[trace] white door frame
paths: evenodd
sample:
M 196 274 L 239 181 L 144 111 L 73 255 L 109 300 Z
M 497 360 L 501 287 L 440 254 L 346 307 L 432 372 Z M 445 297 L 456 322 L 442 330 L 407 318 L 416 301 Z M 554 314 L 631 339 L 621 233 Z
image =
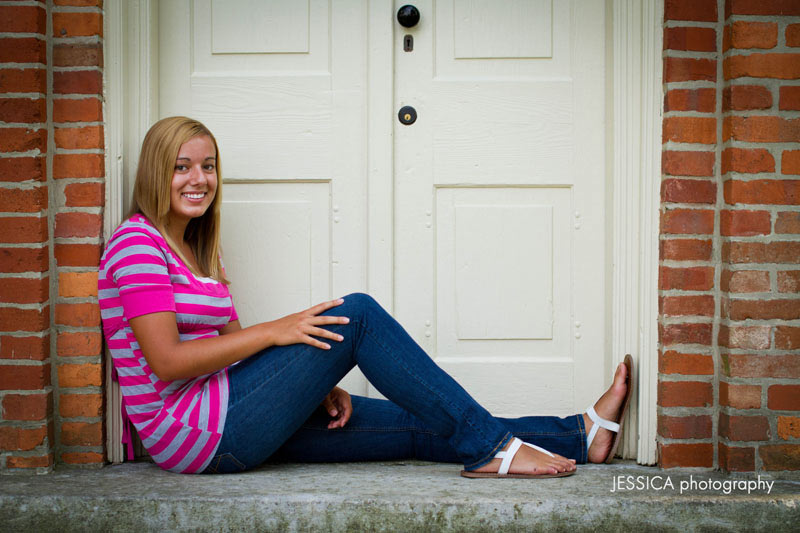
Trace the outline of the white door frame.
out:
M 608 23 L 610 27 L 608 87 L 608 177 L 612 180 L 611 323 L 607 368 L 614 368 L 627 352 L 633 354 L 639 383 L 629 412 L 633 431 L 628 431 L 622 454 L 643 464 L 656 463 L 657 320 L 658 238 L 659 189 L 661 170 L 662 34 L 663 0 L 607 0 Z M 134 175 L 139 143 L 158 115 L 158 0 L 105 0 L 105 62 L 106 174 L 107 178 L 104 229 L 106 239 L 123 217 L 124 177 Z M 368 83 L 368 258 L 367 283 L 369 292 L 391 311 L 393 278 L 393 181 L 385 177 L 392 176 L 393 160 L 393 5 L 391 0 L 369 1 Z M 108 459 L 114 463 L 122 460 L 119 386 L 111 381 L 111 359 L 106 360 Z

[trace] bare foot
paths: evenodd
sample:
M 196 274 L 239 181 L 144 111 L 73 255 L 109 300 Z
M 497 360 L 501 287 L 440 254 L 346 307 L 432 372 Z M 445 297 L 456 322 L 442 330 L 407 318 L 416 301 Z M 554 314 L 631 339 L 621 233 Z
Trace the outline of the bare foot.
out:
M 555 474 L 563 472 L 570 472 L 576 469 L 575 459 L 568 459 L 562 456 L 556 454 L 552 457 L 532 448 L 522 445 L 512 460 L 508 473 L 513 474 Z M 499 470 L 502 460 L 500 459 L 494 459 L 487 464 L 475 470 L 475 472 L 484 472 L 495 473 Z M 511 443 L 511 441 L 502 449 L 507 450 Z
M 626 379 L 627 375 L 627 368 L 624 364 L 620 363 L 616 370 L 613 383 L 594 405 L 594 409 L 600 417 L 613 422 L 618 422 L 620 410 L 624 401 L 627 389 Z M 614 433 L 601 427 L 596 434 L 588 453 L 588 461 L 592 463 L 601 463 L 605 461 L 613 444 Z M 586 413 L 583 414 L 586 433 L 588 434 L 594 424 Z

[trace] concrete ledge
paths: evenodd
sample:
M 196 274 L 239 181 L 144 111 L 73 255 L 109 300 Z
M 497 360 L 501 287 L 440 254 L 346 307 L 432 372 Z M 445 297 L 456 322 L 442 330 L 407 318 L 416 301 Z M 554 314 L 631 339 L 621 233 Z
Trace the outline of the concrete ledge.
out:
M 762 487 L 749 492 L 730 486 L 730 482 L 758 480 L 756 475 L 729 476 L 708 471 L 667 471 L 625 463 L 604 466 L 582 465 L 573 477 L 541 480 L 471 480 L 460 477 L 458 465 L 406 462 L 309 465 L 305 464 L 268 465 L 255 471 L 236 475 L 188 476 L 166 473 L 149 463 L 132 463 L 95 470 L 62 469 L 45 476 L 0 476 L 0 531 L 251 531 L 390 531 L 394 532 L 469 531 L 786 531 L 800 523 L 800 480 L 776 480 L 761 473 Z M 696 486 L 681 493 L 681 484 L 692 481 Z M 703 491 L 703 482 L 718 483 Z M 765 482 L 774 482 L 768 495 Z M 730 494 L 723 493 L 726 480 Z

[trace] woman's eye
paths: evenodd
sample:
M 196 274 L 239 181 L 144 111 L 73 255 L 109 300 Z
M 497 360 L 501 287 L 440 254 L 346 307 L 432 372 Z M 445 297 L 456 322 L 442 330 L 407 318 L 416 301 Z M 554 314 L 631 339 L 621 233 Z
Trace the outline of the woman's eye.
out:
M 176 171 L 182 171 L 187 169 L 188 168 L 184 165 L 176 165 L 175 168 Z
M 206 165 L 205 168 L 208 171 L 213 171 L 215 170 L 215 166 L 213 165 Z

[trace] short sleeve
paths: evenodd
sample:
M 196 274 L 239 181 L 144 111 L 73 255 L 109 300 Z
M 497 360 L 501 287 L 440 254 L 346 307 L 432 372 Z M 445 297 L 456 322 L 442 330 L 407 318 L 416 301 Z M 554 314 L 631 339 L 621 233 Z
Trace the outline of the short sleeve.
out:
M 232 295 L 230 296 L 231 300 L 231 317 L 229 321 L 232 322 L 238 320 L 239 318 L 234 304 Z
M 128 319 L 147 314 L 166 311 L 176 312 L 173 289 L 166 258 L 163 252 L 151 236 L 143 232 L 130 232 L 122 235 L 111 244 L 106 268 L 108 277 L 117 286 L 125 317 Z

